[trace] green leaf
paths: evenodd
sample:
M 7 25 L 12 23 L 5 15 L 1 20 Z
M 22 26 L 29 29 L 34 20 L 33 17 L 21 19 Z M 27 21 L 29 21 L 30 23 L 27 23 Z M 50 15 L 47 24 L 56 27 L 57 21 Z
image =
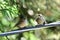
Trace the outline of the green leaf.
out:
M 30 19 L 31 26 L 32 24 L 33 26 L 37 25 L 37 23 L 34 19 Z
M 32 33 L 30 33 L 30 39 L 28 40 L 38 40 L 38 38 L 36 38 L 36 36 Z
M 8 21 L 4 18 L 2 18 L 1 22 L 3 23 L 1 24 L 8 26 L 9 25 L 9 21 Z

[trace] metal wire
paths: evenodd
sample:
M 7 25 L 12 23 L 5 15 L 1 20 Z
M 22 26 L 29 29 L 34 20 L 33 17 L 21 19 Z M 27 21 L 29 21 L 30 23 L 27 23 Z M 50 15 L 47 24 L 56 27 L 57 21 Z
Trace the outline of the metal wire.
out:
M 60 26 L 60 21 L 56 22 L 55 22 L 43 25 L 38 25 L 29 27 L 23 28 L 20 30 L 12 31 L 10 32 L 0 33 L 0 36 L 6 36 L 16 34 L 27 31 L 35 30 L 43 28 L 53 27 Z

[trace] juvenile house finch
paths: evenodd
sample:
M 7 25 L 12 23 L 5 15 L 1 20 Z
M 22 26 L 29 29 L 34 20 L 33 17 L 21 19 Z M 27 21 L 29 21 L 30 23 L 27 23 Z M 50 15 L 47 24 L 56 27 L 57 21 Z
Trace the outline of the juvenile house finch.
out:
M 23 15 L 19 15 L 19 20 L 15 26 L 16 26 L 20 29 L 16 29 L 19 30 L 22 28 L 24 28 L 28 25 L 27 21 L 27 18 Z M 23 37 L 23 33 L 20 33 L 18 36 L 18 40 L 21 40 Z
M 38 25 L 43 25 L 47 22 L 46 21 L 43 15 L 41 14 L 37 14 L 36 23 L 37 21 Z M 35 33 L 36 37 L 40 38 L 41 34 L 40 31 L 44 31 L 42 30 L 35 30 Z
M 45 18 L 44 17 L 42 14 L 38 14 L 36 20 L 38 24 L 44 25 L 46 22 Z
M 20 28 L 23 28 L 28 25 L 27 19 L 24 15 L 20 15 L 19 17 L 19 21 L 17 22 L 16 26 Z

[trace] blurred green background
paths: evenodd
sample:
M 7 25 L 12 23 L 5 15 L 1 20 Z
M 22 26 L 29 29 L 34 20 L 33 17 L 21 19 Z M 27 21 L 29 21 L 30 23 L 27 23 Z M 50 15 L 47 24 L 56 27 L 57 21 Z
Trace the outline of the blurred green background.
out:
M 40 13 L 44 15 L 47 23 L 52 23 L 53 22 L 60 21 L 60 0 L 0 0 L 0 33 L 7 32 L 13 30 L 18 29 L 18 27 L 14 27 L 19 20 L 19 15 L 22 15 L 23 13 L 24 17 L 29 17 L 27 18 L 28 22 L 28 26 L 35 26 L 36 24 L 35 23 L 36 21 L 34 19 L 34 15 L 35 17 L 37 13 Z M 23 34 L 22 32 L 23 36 L 21 40 L 55 40 L 60 40 L 60 27 L 58 26 L 56 27 L 46 28 L 42 29 L 44 28 L 40 29 L 40 37 L 39 38 L 34 35 L 33 31 L 25 32 Z M 0 35 L 0 40 L 19 40 L 21 39 L 18 39 L 22 36 L 17 36 L 20 34 L 15 34 L 17 35 L 2 36 L 2 38 Z M 28 14 L 27 11 L 30 10 L 34 12 L 33 17 L 32 14 Z M 37 35 L 38 35 L 38 34 L 37 33 Z

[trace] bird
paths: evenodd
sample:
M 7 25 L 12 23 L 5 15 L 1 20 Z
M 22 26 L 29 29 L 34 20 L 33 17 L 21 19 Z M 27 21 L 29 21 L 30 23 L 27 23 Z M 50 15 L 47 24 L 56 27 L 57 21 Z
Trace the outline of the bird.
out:
M 45 25 L 47 23 L 43 15 L 41 14 L 37 14 L 36 19 L 37 24 L 40 25 Z M 35 30 L 35 34 L 37 38 L 40 38 L 41 34 L 40 31 L 44 31 L 42 30 Z
M 27 26 L 27 19 L 20 19 L 22 20 L 18 22 L 20 22 L 18 25 L 19 28 L 25 28 L 23 27 Z
M 28 24 L 27 17 L 23 15 L 19 15 L 19 19 L 17 23 L 14 25 L 16 26 L 20 29 L 26 27 Z
M 20 18 L 18 19 L 19 21 L 14 25 L 19 28 L 17 30 L 23 30 L 24 28 L 26 28 L 27 25 L 28 25 L 27 17 L 25 15 L 22 15 L 22 14 L 18 16 Z M 18 40 L 21 40 L 23 36 L 23 34 L 24 32 L 21 33 L 17 36 L 18 37 Z M 16 31 L 16 30 L 15 30 Z
M 37 14 L 36 22 L 39 24 L 43 25 L 47 23 L 43 15 L 41 14 Z

